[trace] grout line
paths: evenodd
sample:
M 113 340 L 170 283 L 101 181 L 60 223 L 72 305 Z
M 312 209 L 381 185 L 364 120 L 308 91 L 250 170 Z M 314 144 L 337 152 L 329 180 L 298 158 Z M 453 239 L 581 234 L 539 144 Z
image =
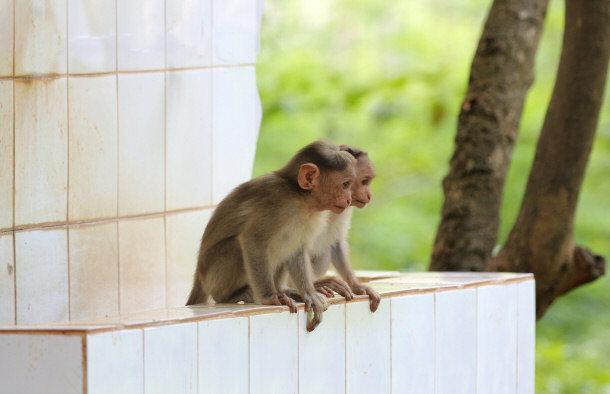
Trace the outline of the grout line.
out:
M 210 73 L 210 106 L 211 104 L 210 113 L 210 185 L 210 201 L 209 199 L 210 204 L 214 204 L 214 106 L 214 68 L 213 64 L 214 50 L 214 0 L 212 0 L 210 6 L 211 15 L 210 16 L 210 49 L 211 53 L 210 60 L 210 64 L 212 65 Z
M 24 225 L 17 226 L 13 228 L 0 231 L 0 234 L 4 234 L 30 231 L 55 229 L 65 227 L 69 227 L 67 228 L 116 222 L 121 221 L 145 219 L 160 217 L 164 215 L 175 215 L 192 212 L 205 211 L 210 210 L 215 208 L 215 206 L 199 206 L 201 207 L 185 208 L 172 210 L 164 212 L 157 212 L 146 214 L 128 215 L 120 217 L 104 218 L 97 219 L 77 220 L 70 222 L 49 222 L 40 224 Z
M 515 318 L 516 316 L 515 323 L 515 343 L 516 347 L 515 352 L 515 393 L 519 393 L 519 285 L 518 283 L 514 286 L 516 287 L 517 299 L 516 311 Z
M 478 392 L 478 348 L 479 344 L 478 329 L 478 319 L 479 315 L 478 306 L 479 306 L 478 301 L 479 289 L 475 287 L 475 355 L 475 371 L 474 369 L 475 375 L 475 394 Z
M 248 322 L 248 394 L 250 394 L 251 380 L 250 373 L 251 375 L 251 328 L 250 326 L 251 316 L 247 316 Z
M 87 338 L 88 338 L 87 334 L 85 334 L 81 336 L 82 350 L 82 362 L 83 384 L 83 393 L 87 394 L 88 390 L 88 379 L 87 374 L 88 370 L 87 355 Z
M 119 91 L 118 68 L 118 0 L 115 0 L 114 4 L 115 10 L 115 68 L 114 72 L 116 91 L 116 128 L 117 126 L 116 135 L 116 215 L 116 235 L 117 258 L 116 262 L 118 290 L 117 307 L 118 313 L 121 313 L 121 292 L 120 247 L 119 224 L 119 167 L 120 163 L 119 156 L 119 142 L 120 138 L 119 113 Z
M 167 1 L 164 1 L 164 78 L 164 196 L 163 194 L 164 200 L 163 202 L 164 206 L 163 211 L 167 212 L 167 143 L 168 139 L 167 126 L 168 123 L 167 118 L 167 42 Z M 167 237 L 167 219 L 165 213 L 163 216 L 164 238 L 165 288 L 165 299 L 166 307 L 169 307 L 168 278 L 168 257 L 167 248 L 168 244 Z
M 388 301 L 390 305 L 389 304 L 390 314 L 390 363 L 389 361 L 390 367 L 390 394 L 392 393 L 393 383 L 392 385 L 393 379 L 393 349 L 392 322 L 392 299 L 391 297 Z
M 145 368 L 145 328 L 141 328 L 142 334 L 142 380 L 143 394 L 145 394 L 146 390 Z
M 13 0 L 13 43 L 12 86 L 12 122 L 13 120 L 12 129 L 12 162 L 13 166 L 12 171 L 12 226 L 15 227 L 16 191 L 15 183 L 16 179 L 16 107 L 15 103 L 16 91 L 16 87 L 14 79 L 15 69 L 15 43 L 16 39 L 15 32 L 16 30 L 15 15 L 16 0 Z M 14 324 L 17 325 L 17 278 L 16 280 L 17 272 L 16 238 L 14 231 L 12 235 L 13 251 L 13 266 L 14 298 Z
M 347 365 L 348 367 L 347 358 L 347 350 L 348 344 L 347 325 L 348 323 L 347 318 L 347 314 L 348 306 L 346 302 L 344 310 L 344 364 L 344 384 L 345 388 L 344 392 L 347 393 Z
M 437 293 L 433 293 L 433 317 L 434 315 L 433 324 L 433 381 L 433 392 L 436 393 L 437 389 L 436 390 L 437 370 L 437 312 L 436 308 L 437 304 Z
M 70 154 L 70 75 L 69 52 L 70 48 L 69 31 L 69 24 L 68 5 L 66 2 L 66 69 L 67 73 L 66 80 L 66 148 L 66 221 L 69 222 L 70 218 Z M 67 252 L 67 264 L 68 294 L 68 320 L 72 320 L 71 311 L 71 286 L 70 263 L 70 233 L 68 228 L 66 228 Z M 85 393 L 86 391 L 86 381 L 85 384 Z
M 20 81 L 47 80 L 66 78 L 68 76 L 78 78 L 89 78 L 107 76 L 116 74 L 123 75 L 142 74 L 159 73 L 168 71 L 173 72 L 192 71 L 235 68 L 254 67 L 256 63 L 245 63 L 241 64 L 233 64 L 206 66 L 180 67 L 160 69 L 138 70 L 130 70 L 112 71 L 88 73 L 74 73 L 70 74 L 66 73 L 40 74 L 5 76 L 0 76 L 0 81 L 4 80 L 9 81 L 13 80 Z M 118 67 L 118 58 L 116 62 Z

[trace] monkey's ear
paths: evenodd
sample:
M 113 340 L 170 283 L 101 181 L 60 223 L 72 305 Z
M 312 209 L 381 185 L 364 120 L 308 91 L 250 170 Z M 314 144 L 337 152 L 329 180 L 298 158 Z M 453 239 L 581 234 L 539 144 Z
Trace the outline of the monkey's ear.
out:
M 312 163 L 306 163 L 301 165 L 299 171 L 297 179 L 299 185 L 302 189 L 307 190 L 311 190 L 317 183 L 317 178 L 319 177 L 320 173 L 318 166 Z

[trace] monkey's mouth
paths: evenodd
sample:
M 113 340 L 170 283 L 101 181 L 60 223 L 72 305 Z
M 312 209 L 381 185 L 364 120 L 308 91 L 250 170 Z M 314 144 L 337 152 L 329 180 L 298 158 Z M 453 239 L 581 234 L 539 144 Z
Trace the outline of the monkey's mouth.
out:
M 336 206 L 334 207 L 341 211 L 345 210 L 348 206 L 343 207 L 345 206 L 334 205 Z
M 358 206 L 359 207 L 363 207 L 368 203 L 363 201 L 358 200 L 354 200 L 354 205 Z

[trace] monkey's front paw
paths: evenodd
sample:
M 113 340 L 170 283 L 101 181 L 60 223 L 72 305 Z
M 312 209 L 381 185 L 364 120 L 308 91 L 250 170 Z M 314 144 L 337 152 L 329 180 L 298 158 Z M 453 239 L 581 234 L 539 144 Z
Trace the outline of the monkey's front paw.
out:
M 297 306 L 295 301 L 284 293 L 280 293 L 278 294 L 274 294 L 273 296 L 266 298 L 262 300 L 262 304 L 267 305 L 284 305 L 289 307 L 291 313 L 297 313 Z
M 375 313 L 380 303 L 381 299 L 380 295 L 370 287 L 366 285 L 362 284 L 357 284 L 352 286 L 352 290 L 353 290 L 355 294 L 364 295 L 368 295 L 370 300 L 370 310 Z
M 348 284 L 341 280 L 334 277 L 327 277 L 322 279 L 315 282 L 314 285 L 317 291 L 330 298 L 334 297 L 333 291 L 344 297 L 348 301 L 353 300 L 353 294 Z
M 323 311 L 327 310 L 328 307 L 325 298 L 317 293 L 312 293 L 304 295 L 305 301 L 305 311 L 309 312 L 313 310 L 313 317 L 307 324 L 307 331 L 311 332 L 321 323 Z

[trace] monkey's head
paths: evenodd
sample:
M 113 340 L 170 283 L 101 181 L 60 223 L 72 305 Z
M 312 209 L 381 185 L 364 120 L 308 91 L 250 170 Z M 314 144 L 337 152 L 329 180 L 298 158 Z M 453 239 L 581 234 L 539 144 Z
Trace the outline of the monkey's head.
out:
M 371 200 L 372 194 L 370 186 L 372 181 L 376 175 L 374 167 L 367 153 L 363 150 L 346 145 L 341 145 L 340 149 L 350 153 L 357 161 L 356 166 L 356 179 L 351 188 L 352 204 L 359 208 L 365 207 Z
M 277 172 L 277 174 L 293 183 L 298 190 L 304 193 L 305 198 L 309 200 L 308 205 L 316 211 L 329 210 L 335 213 L 341 213 L 350 206 L 352 201 L 351 188 L 356 178 L 355 168 L 356 164 L 355 158 L 347 152 L 339 149 L 337 145 L 329 141 L 322 140 L 313 142 L 302 149 L 293 157 L 287 165 Z

